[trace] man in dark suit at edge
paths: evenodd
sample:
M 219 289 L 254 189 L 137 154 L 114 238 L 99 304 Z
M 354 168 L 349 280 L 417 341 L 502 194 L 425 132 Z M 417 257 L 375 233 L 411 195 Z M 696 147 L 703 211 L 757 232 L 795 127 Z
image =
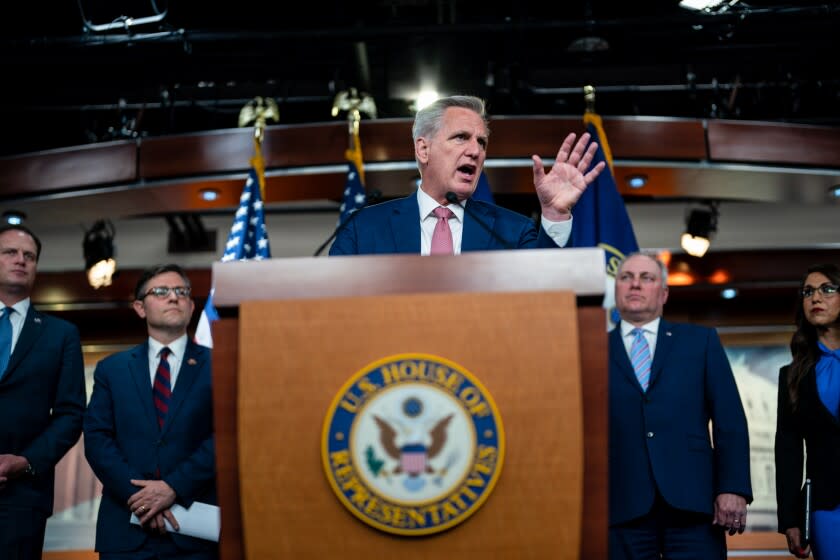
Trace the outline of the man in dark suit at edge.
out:
M 689 324 L 670 323 L 661 318 L 668 295 L 666 266 L 654 257 L 636 252 L 624 259 L 616 275 L 615 300 L 622 322 L 609 333 L 609 544 L 611 560 L 643 559 L 724 560 L 727 556 L 725 534 L 742 533 L 746 524 L 747 505 L 752 499 L 747 421 L 733 374 L 719 338 L 713 329 Z
M 39 312 L 31 305 L 30 296 L 34 285 L 41 248 L 40 239 L 26 227 L 19 225 L 0 226 L 0 302 L 4 306 L 0 315 L 0 558 L 7 560 L 41 560 L 46 522 L 53 509 L 55 465 L 79 439 L 85 405 L 84 369 L 79 332 L 73 324 Z
M 416 159 L 421 177 L 421 184 L 416 194 L 362 209 L 340 228 L 329 255 L 399 253 L 428 254 L 458 254 L 462 252 L 511 248 L 542 248 L 563 247 L 568 241 L 572 227 L 572 208 L 587 187 L 605 167 L 603 162 L 588 170 L 598 145 L 585 132 L 575 144 L 575 134 L 568 134 L 547 174 L 538 155 L 532 156 L 535 189 L 542 209 L 541 226 L 539 232 L 530 218 L 495 205 L 470 199 L 476 187 L 483 168 L 489 141 L 489 129 L 483 100 L 470 96 L 453 96 L 440 99 L 417 112 L 412 132 Z M 435 227 L 445 228 L 447 239 L 444 245 L 436 243 Z M 495 233 L 487 232 L 478 220 Z

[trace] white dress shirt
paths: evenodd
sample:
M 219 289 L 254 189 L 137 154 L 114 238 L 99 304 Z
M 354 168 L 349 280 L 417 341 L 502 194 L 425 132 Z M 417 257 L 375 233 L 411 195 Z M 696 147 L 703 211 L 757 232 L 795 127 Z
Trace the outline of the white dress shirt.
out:
M 658 317 L 650 322 L 645 324 L 640 327 L 647 342 L 650 350 L 651 361 L 654 359 L 658 330 L 661 317 Z M 631 330 L 637 328 L 633 325 L 621 319 L 620 326 L 623 344 L 629 358 L 632 344 L 635 337 Z
M 12 313 L 9 318 L 12 329 L 12 340 L 10 350 L 10 357 L 13 352 L 20 335 L 25 319 L 27 313 L 30 306 L 30 298 L 26 298 L 11 306 L 16 311 Z
M 187 344 L 187 334 L 185 334 L 170 343 L 165 345 L 150 337 L 148 343 L 149 349 L 148 356 L 150 375 L 150 386 L 153 386 L 156 372 L 160 359 L 160 352 L 164 347 L 168 347 L 171 352 L 167 359 L 170 370 L 170 390 L 174 390 L 180 368 L 185 352 Z
M 430 255 L 432 236 L 438 219 L 432 212 L 441 205 L 419 187 L 417 191 L 421 232 L 421 255 Z M 541 216 L 541 226 L 556 244 L 560 247 L 564 247 L 568 241 L 572 230 L 572 219 L 556 223 Z M 448 221 L 452 233 L 454 254 L 460 254 L 463 235 L 464 207 L 460 204 L 448 204 L 444 206 L 452 211 L 455 217 Z

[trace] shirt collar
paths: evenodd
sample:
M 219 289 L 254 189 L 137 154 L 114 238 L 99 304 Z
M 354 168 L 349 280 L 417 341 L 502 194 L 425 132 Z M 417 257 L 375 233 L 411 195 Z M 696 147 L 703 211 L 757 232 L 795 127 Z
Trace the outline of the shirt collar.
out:
M 658 331 L 661 317 L 657 317 L 652 321 L 641 326 L 641 330 L 646 334 L 651 334 L 655 335 Z M 622 337 L 627 337 L 636 327 L 632 324 L 622 319 L 620 325 Z
M 425 220 L 437 207 L 441 206 L 438 202 L 429 195 L 424 192 L 422 188 L 418 188 L 417 193 L 420 218 L 421 221 Z M 444 206 L 450 209 L 455 215 L 459 222 L 463 222 L 464 212 L 464 207 L 460 204 L 448 204 Z
M 840 361 L 840 349 L 835 350 L 831 350 L 821 342 L 818 340 L 818 346 L 820 351 L 823 356 L 832 357 L 832 356 Z
M 6 307 L 10 307 L 15 310 L 15 312 L 19 314 L 20 317 L 25 317 L 27 313 L 30 306 L 30 298 L 26 298 L 20 301 L 19 301 L 13 305 L 9 306 L 3 306 Z
M 168 347 L 173 355 L 180 359 L 184 355 L 187 343 L 187 333 L 169 343 L 170 344 L 164 344 L 149 336 L 149 345 L 150 355 L 156 358 L 158 357 L 160 352 L 164 347 Z

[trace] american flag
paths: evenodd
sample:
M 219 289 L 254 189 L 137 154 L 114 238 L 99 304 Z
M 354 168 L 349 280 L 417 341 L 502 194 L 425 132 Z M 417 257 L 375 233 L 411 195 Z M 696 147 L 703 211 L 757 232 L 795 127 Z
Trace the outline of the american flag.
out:
M 351 134 L 350 143 L 351 147 L 345 151 L 345 157 L 348 162 L 348 169 L 339 217 L 338 224 L 344 223 L 350 216 L 350 215 L 367 204 L 367 195 L 364 183 L 364 170 L 363 157 L 359 135 L 357 130 Z
M 366 204 L 367 197 L 360 173 L 355 162 L 351 159 L 348 163 L 348 171 L 340 210 L 339 223 L 344 223 L 349 217 L 354 212 Z
M 271 258 L 269 241 L 266 226 L 259 178 L 257 169 L 252 168 L 246 181 L 234 219 L 221 261 L 226 262 L 238 260 L 259 260 Z M 212 340 L 210 324 L 219 318 L 218 313 L 213 304 L 213 290 L 211 289 L 197 327 L 194 339 L 196 343 L 212 348 L 213 344 Z

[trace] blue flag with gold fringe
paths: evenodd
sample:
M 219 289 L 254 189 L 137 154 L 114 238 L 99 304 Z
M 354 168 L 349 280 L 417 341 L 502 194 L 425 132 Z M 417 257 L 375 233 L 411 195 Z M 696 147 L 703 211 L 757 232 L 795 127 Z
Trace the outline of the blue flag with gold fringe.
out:
M 594 182 L 589 185 L 574 208 L 574 217 L 570 247 L 599 247 L 605 250 L 605 263 L 608 280 L 605 297 L 604 306 L 608 311 L 609 327 L 618 322 L 618 317 L 614 307 L 614 283 L 618 265 L 626 255 L 639 250 L 638 244 L 632 224 L 614 178 L 612 156 L 602 124 L 600 116 L 594 113 L 586 112 L 583 118 L 592 140 L 598 142 L 598 149 L 591 163 L 590 169 L 602 161 L 608 164 Z
M 484 170 L 482 170 L 480 177 L 475 190 L 471 197 L 472 199 L 487 202 L 493 204 L 495 203 L 493 194 L 490 188 L 488 179 Z

